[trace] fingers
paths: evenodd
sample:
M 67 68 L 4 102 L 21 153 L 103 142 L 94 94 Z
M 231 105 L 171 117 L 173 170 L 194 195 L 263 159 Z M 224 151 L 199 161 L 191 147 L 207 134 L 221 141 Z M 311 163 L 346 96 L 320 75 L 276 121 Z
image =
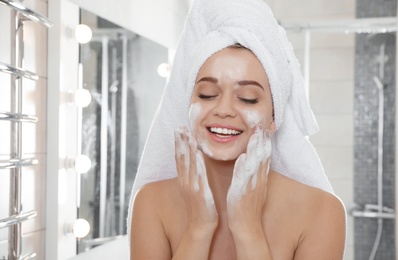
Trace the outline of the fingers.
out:
M 197 168 L 197 156 L 196 158 L 197 145 L 196 141 L 192 135 L 192 134 L 187 132 L 185 136 L 189 139 L 187 140 L 189 147 L 189 158 L 190 156 L 189 165 L 189 176 L 191 184 L 193 187 L 194 191 L 198 192 L 199 190 L 199 178 Z
M 269 131 L 264 131 L 261 127 L 257 126 L 255 132 L 250 138 L 247 147 L 247 155 L 242 155 L 236 160 L 235 164 L 231 186 L 231 193 L 235 194 L 235 197 L 240 197 L 244 195 L 246 191 L 256 189 L 256 187 L 266 185 L 269 168 L 269 158 L 271 154 L 271 144 L 269 136 Z
M 204 189 L 208 189 L 203 192 L 211 190 L 208 186 L 205 164 L 204 165 L 203 155 L 199 152 L 197 148 L 197 144 L 196 140 L 193 135 L 189 132 L 185 126 L 182 126 L 175 130 L 175 156 L 178 175 L 180 182 L 188 188 L 197 192 Z M 202 178 L 200 186 L 200 178 Z
M 198 178 L 199 184 L 198 186 L 202 189 L 206 204 L 209 207 L 214 206 L 215 202 L 208 182 L 207 176 L 206 169 L 202 152 L 198 149 L 195 154 L 196 156 L 196 170 Z
M 233 173 L 231 184 L 228 191 L 227 198 L 227 202 L 230 203 L 234 203 L 234 201 L 239 200 L 241 199 L 244 193 L 246 185 L 245 182 L 246 177 L 246 173 L 245 166 L 247 157 L 245 153 L 242 153 L 238 158 L 235 163 Z
M 178 174 L 178 178 L 181 183 L 185 184 L 189 183 L 189 178 L 190 158 L 190 148 L 188 142 L 187 131 L 185 127 L 179 127 L 179 128 L 175 130 L 175 154 L 176 166 Z

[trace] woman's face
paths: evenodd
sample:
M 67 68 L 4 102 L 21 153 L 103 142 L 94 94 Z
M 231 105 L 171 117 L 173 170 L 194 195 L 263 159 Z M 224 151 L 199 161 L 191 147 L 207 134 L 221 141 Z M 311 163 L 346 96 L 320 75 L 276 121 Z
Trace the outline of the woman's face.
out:
M 226 48 L 211 56 L 202 66 L 197 76 L 191 102 L 191 106 L 189 116 L 192 129 L 201 150 L 208 156 L 217 160 L 235 160 L 241 154 L 245 152 L 250 137 L 254 132 L 256 126 L 261 126 L 264 130 L 275 131 L 273 119 L 273 110 L 271 93 L 267 76 L 261 64 L 254 54 L 248 49 Z

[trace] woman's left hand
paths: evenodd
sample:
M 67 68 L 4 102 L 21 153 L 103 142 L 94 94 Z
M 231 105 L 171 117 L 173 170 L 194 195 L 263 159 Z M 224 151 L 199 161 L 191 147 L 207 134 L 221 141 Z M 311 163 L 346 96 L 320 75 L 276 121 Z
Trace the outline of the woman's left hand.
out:
M 227 199 L 227 206 L 228 222 L 231 232 L 235 235 L 246 237 L 251 236 L 252 232 L 262 231 L 262 218 L 264 206 L 266 201 L 267 187 L 267 180 L 269 169 L 271 150 L 271 143 L 269 139 L 268 133 L 264 133 L 263 129 L 257 128 L 255 133 L 251 137 L 249 141 L 246 153 L 239 156 L 235 163 L 231 185 L 228 192 Z

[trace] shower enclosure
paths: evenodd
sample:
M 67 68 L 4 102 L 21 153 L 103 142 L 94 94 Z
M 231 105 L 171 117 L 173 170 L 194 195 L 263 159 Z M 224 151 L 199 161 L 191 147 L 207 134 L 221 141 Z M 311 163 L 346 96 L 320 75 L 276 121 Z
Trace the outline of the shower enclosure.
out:
M 79 212 L 79 217 L 89 220 L 93 230 L 90 239 L 81 239 L 79 250 L 85 250 L 125 234 L 126 220 L 129 197 L 129 190 L 125 187 L 130 187 L 133 181 L 138 159 L 138 125 L 134 94 L 128 86 L 129 77 L 128 73 L 130 53 L 129 45 L 138 36 L 120 28 L 105 29 L 94 29 L 94 36 L 90 44 L 81 47 L 81 60 L 83 68 L 83 79 L 86 89 L 90 91 L 93 99 L 89 107 L 83 109 L 82 126 L 82 153 L 89 156 L 94 164 L 87 174 L 81 175 L 81 196 Z
M 355 92 L 354 97 L 355 105 L 353 117 L 354 125 L 354 193 L 353 203 L 345 201 L 348 213 L 349 223 L 351 217 L 355 225 L 353 237 L 355 252 L 355 259 L 395 259 L 394 241 L 395 201 L 395 158 L 391 158 L 395 155 L 395 136 L 394 132 L 395 110 L 395 72 L 396 48 L 395 33 L 397 29 L 397 20 L 395 16 L 385 18 L 363 18 L 352 21 L 324 22 L 284 25 L 289 32 L 297 32 L 304 35 L 303 59 L 304 63 L 303 73 L 305 77 L 309 94 L 314 91 L 310 84 L 310 65 L 311 55 L 310 50 L 311 36 L 315 33 L 342 34 L 355 34 Z M 332 183 L 336 190 L 340 188 Z

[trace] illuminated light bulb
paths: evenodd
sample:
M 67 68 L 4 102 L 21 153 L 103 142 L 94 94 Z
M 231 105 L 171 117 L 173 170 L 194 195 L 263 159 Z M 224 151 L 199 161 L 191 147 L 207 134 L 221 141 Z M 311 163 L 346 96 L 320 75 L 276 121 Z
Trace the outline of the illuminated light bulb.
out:
M 167 63 L 163 63 L 159 65 L 157 70 L 158 74 L 162 77 L 169 77 L 170 75 L 171 69 L 171 65 Z
M 88 221 L 84 219 L 80 218 L 78 219 L 77 219 L 72 223 L 66 223 L 65 228 L 65 230 L 64 228 L 66 234 L 70 234 L 76 237 L 77 238 L 82 238 L 86 236 L 87 236 L 90 231 L 90 225 Z
M 75 158 L 68 158 L 70 157 L 65 158 L 65 169 L 72 169 L 76 171 L 76 172 L 80 174 L 87 173 L 91 168 L 91 160 L 88 156 L 84 155 L 80 155 Z
M 90 230 L 90 225 L 87 220 L 83 219 L 76 219 L 73 225 L 72 231 L 73 235 L 77 238 L 81 238 L 86 237 Z
M 92 97 L 89 91 L 85 89 L 77 89 L 73 94 L 73 102 L 76 106 L 81 107 L 87 107 L 91 102 Z
M 77 42 L 83 44 L 87 43 L 91 40 L 92 36 L 92 31 L 90 27 L 84 24 L 80 24 L 75 27 L 75 38 Z
M 80 155 L 75 158 L 74 167 L 76 171 L 76 172 L 80 173 L 84 173 L 88 172 L 91 168 L 91 161 L 89 157 L 85 155 Z

